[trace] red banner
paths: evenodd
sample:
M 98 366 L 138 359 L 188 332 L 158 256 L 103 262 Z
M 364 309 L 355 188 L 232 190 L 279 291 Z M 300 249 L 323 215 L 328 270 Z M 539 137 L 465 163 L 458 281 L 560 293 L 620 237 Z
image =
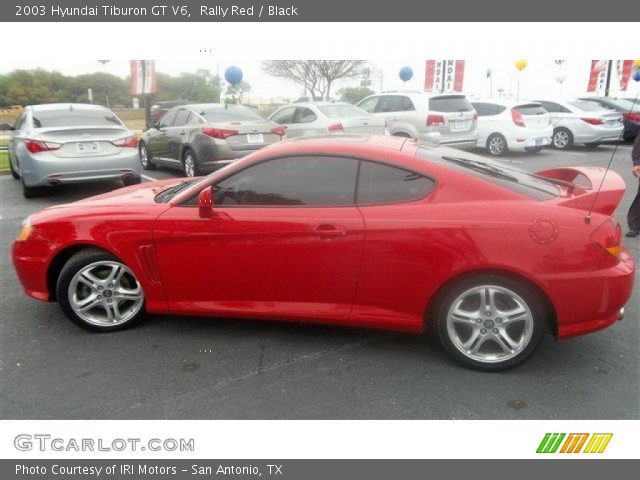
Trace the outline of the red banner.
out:
M 631 76 L 633 69 L 634 60 L 622 60 L 621 63 L 619 75 L 620 81 L 620 88 L 622 91 L 626 91 L 628 87 Z
M 131 95 L 155 94 L 157 91 L 157 84 L 155 68 L 155 61 L 151 60 L 130 60 L 130 79 L 131 83 L 130 90 Z
M 603 73 L 606 77 L 606 60 L 592 60 L 588 86 L 587 91 L 590 92 L 596 92 L 598 89 L 599 81 Z
M 435 72 L 435 60 L 426 60 L 425 80 L 424 89 L 426 92 L 431 92 L 434 90 Z
M 463 60 L 456 60 L 455 66 L 455 70 L 454 83 L 453 91 L 458 92 L 462 92 L 463 88 L 464 79 L 465 61 Z

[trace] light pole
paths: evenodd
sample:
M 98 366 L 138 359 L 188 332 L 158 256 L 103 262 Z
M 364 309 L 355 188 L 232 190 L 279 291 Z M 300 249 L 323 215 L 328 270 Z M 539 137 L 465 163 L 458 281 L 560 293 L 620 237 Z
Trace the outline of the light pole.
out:
M 102 65 L 103 69 L 103 73 L 105 74 L 104 83 L 104 92 L 106 107 L 110 109 L 110 105 L 109 98 L 107 92 L 107 88 L 106 69 L 106 65 L 111 61 L 109 60 L 98 60 L 98 62 Z

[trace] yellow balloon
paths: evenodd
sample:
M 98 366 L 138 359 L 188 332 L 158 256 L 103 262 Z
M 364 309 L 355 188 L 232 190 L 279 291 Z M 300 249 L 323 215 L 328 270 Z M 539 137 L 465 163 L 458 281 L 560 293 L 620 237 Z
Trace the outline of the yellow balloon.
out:
M 520 60 L 516 60 L 515 65 L 518 70 L 521 71 L 527 67 L 527 60 L 521 59 Z
M 639 59 L 635 61 L 635 67 L 640 68 L 640 59 Z

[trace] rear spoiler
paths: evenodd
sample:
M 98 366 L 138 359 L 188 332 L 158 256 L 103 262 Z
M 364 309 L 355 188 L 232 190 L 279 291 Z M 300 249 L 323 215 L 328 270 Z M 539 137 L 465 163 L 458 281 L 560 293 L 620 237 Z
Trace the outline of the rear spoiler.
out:
M 536 172 L 538 176 L 567 183 L 573 186 L 565 194 L 566 200 L 559 201 L 559 205 L 586 211 L 590 211 L 593 205 L 593 211 L 606 215 L 612 215 L 622 198 L 626 189 L 625 183 L 622 177 L 615 172 L 601 167 L 563 167 Z

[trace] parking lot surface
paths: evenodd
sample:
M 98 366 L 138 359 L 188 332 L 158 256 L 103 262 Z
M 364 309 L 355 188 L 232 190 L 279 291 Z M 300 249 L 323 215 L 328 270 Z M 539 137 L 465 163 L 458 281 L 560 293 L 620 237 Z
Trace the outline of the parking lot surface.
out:
M 24 295 L 11 264 L 10 248 L 24 218 L 41 207 L 73 201 L 121 186 L 118 182 L 57 188 L 36 199 L 24 200 L 19 183 L 8 176 L 0 176 L 0 326 L 1 368 L 0 419 L 636 419 L 640 418 L 640 291 L 637 283 L 624 320 L 601 332 L 556 343 L 550 336 L 527 363 L 506 373 L 490 374 L 467 370 L 452 362 L 433 338 L 355 329 L 240 320 L 150 316 L 137 328 L 106 334 L 92 334 L 74 326 L 63 314 L 58 305 L 39 302 Z M 615 147 L 603 146 L 594 151 L 578 148 L 565 152 L 546 150 L 538 154 L 514 154 L 502 160 L 532 171 L 563 165 L 606 166 Z M 627 181 L 627 192 L 615 215 L 626 229 L 626 213 L 639 185 L 631 175 L 630 144 L 619 145 L 612 167 Z M 148 180 L 180 176 L 179 172 L 168 170 L 145 171 Z M 640 259 L 639 239 L 624 239 L 636 259 Z

